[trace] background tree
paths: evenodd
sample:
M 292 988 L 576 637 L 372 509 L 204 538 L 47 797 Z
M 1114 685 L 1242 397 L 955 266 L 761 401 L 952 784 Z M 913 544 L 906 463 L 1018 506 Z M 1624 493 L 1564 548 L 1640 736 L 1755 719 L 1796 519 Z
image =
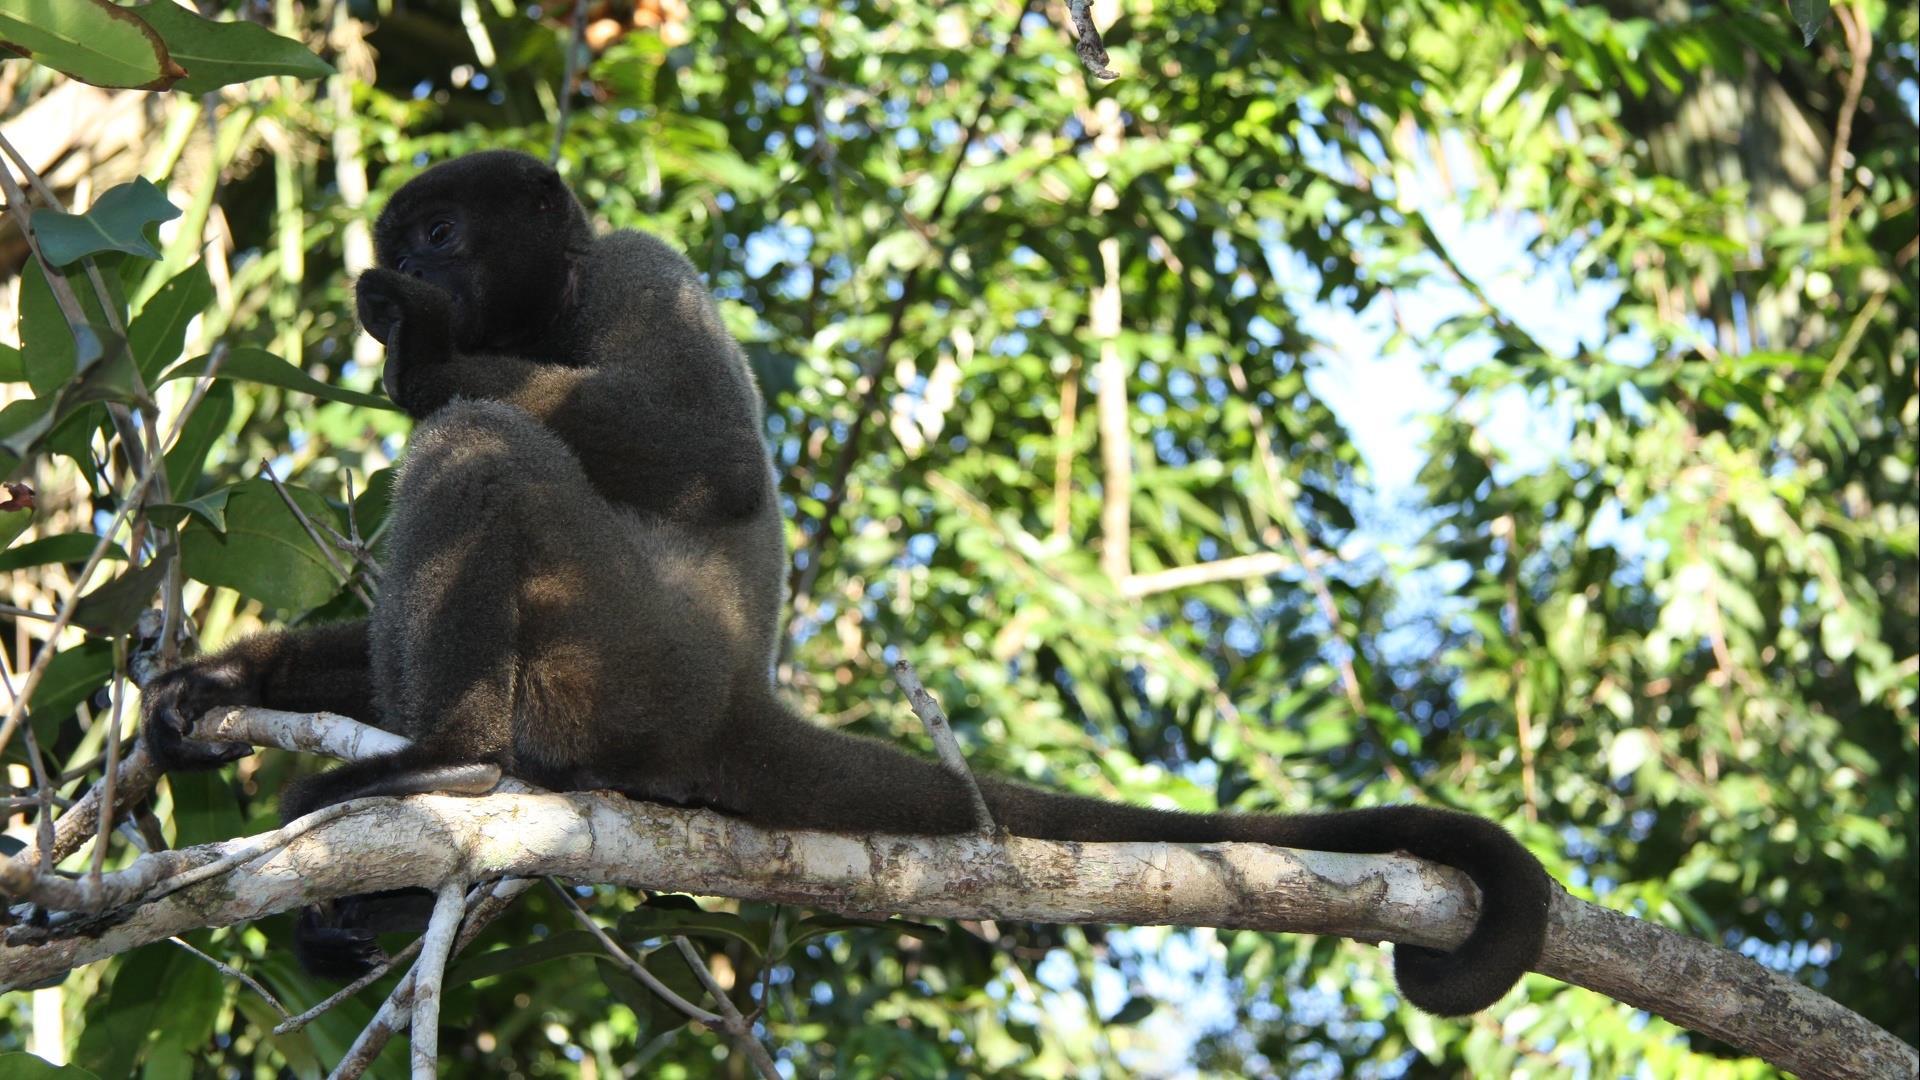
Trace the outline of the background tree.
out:
M 1734 946 L 1806 981 L 1911 1042 L 1920 1038 L 1916 830 L 1920 505 L 1916 505 L 1916 13 L 1904 6 L 1844 2 L 1809 46 L 1782 3 L 1096 4 L 1121 80 L 1092 81 L 1071 54 L 1065 9 L 1004 3 L 589 3 L 533 8 L 474 0 L 299 4 L 208 4 L 306 42 L 338 71 L 165 94 L 101 90 L 19 61 L 0 66 L 5 136 L 65 202 L 84 208 L 135 175 L 161 185 L 177 209 L 152 258 L 99 251 L 106 306 L 128 305 L 130 353 L 159 410 L 129 392 L 60 398 L 83 358 L 47 361 L 69 322 L 17 230 L 1 238 L 24 350 L 4 353 L 0 441 L 38 495 L 10 549 L 9 672 L 52 654 L 8 755 L 16 837 L 35 836 L 34 752 L 61 798 L 89 785 L 129 703 L 122 678 L 133 613 L 173 587 L 205 647 L 264 623 L 350 614 L 365 602 L 258 477 L 264 457 L 316 520 L 372 535 L 405 424 L 338 386 L 375 393 L 379 355 L 353 326 L 349 277 L 369 264 L 368 210 L 425 162 L 487 145 L 550 151 L 603 223 L 668 235 L 701 265 L 760 371 L 796 558 L 787 686 L 823 722 L 914 741 L 919 727 L 886 680 L 891 661 L 910 656 L 947 707 L 976 767 L 1111 798 L 1254 810 L 1425 799 L 1506 820 L 1576 894 Z M 766 966 L 758 941 L 799 937 L 800 913 L 709 901 L 708 955 L 741 1002 L 768 1000 L 773 1041 L 807 1075 L 1541 1073 L 1765 1074 L 1764 1067 L 1605 999 L 1543 980 L 1471 1023 L 1436 1023 L 1396 1001 L 1381 955 L 1338 940 L 1221 932 L 971 925 L 921 937 L 828 926 Z M 555 896 L 533 891 L 454 968 L 442 1054 L 489 1073 L 707 1075 L 718 1051 L 604 962 Z M 99 1074 L 296 1071 L 336 1062 L 378 1000 L 372 993 L 285 1037 L 264 1000 L 183 951 L 158 944 L 0 1004 L 0 1048 L 64 1053 Z M 147 824 L 178 845 L 258 831 L 296 758 L 263 753 L 228 775 L 171 778 Z M 187 938 L 299 1008 L 325 995 L 286 959 L 284 917 Z M 141 420 L 177 417 L 208 352 L 220 366 L 164 463 L 167 498 L 113 523 L 140 474 Z M 1383 482 L 1346 379 L 1366 397 L 1419 404 L 1397 443 L 1421 442 L 1417 488 Z M 583 900 L 637 943 L 686 923 L 679 906 L 602 890 Z M 45 615 L 107 581 L 47 655 Z M 80 572 L 98 529 L 112 533 L 111 573 Z

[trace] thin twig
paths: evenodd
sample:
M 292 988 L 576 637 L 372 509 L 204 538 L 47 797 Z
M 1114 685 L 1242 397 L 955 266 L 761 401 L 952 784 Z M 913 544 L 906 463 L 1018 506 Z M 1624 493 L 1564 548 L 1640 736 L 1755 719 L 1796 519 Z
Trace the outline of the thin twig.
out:
M 263 985 L 249 975 L 230 966 L 195 947 L 180 937 L 174 936 L 166 939 L 212 966 L 223 975 L 236 980 L 250 988 L 271 1006 L 283 1018 L 288 1016 L 287 1010 Z
M 584 49 L 584 31 L 587 0 L 576 0 L 572 14 L 569 45 L 567 50 L 554 136 L 550 152 L 549 163 L 557 167 L 569 122 L 575 81 L 580 72 L 580 59 Z
M 396 987 L 329 1076 L 327 1080 L 355 1080 L 365 1072 L 392 1036 L 408 1027 L 412 1017 L 413 974 L 409 973 Z M 532 878 L 506 878 L 495 884 L 489 894 L 475 905 L 464 920 L 453 950 L 456 954 L 470 943 L 486 926 L 534 883 Z
M 346 471 L 344 478 L 346 493 L 345 503 L 348 529 L 346 550 L 355 560 L 356 569 L 370 571 L 376 584 L 383 575 L 383 568 L 373 555 L 367 541 L 362 536 L 358 527 L 356 502 L 351 471 Z
M 598 939 L 614 961 L 625 971 L 669 1006 L 694 1021 L 716 1030 L 724 1025 L 724 1017 L 688 1001 L 668 986 L 625 951 L 579 904 L 566 888 L 552 878 L 546 881 L 585 929 Z
M 990 808 L 960 749 L 948 719 L 931 693 L 926 689 L 909 661 L 901 658 L 892 668 L 894 680 L 906 694 L 911 708 L 925 728 L 943 765 L 962 780 L 970 797 L 976 830 L 985 835 L 994 835 L 996 827 Z
M 99 805 L 97 833 L 88 878 L 91 888 L 99 889 L 107 850 L 113 826 L 114 802 L 120 750 L 121 716 L 126 684 L 125 676 L 126 660 L 125 638 L 116 636 L 113 642 L 114 666 L 112 697 L 106 736 L 105 760 Z
M 1268 551 L 1219 559 L 1142 574 L 1131 574 L 1119 584 L 1122 595 L 1134 599 L 1196 586 L 1231 581 L 1241 581 L 1274 576 L 1295 565 L 1295 557 Z
M 339 1004 L 388 974 L 397 966 L 410 960 L 421 949 L 425 936 L 418 938 L 371 969 L 366 973 L 302 1013 L 285 1019 L 274 1027 L 274 1034 L 279 1035 L 297 1032 Z
M 45 875 L 51 873 L 54 860 L 46 855 L 53 847 L 54 828 L 51 809 L 54 798 L 53 786 L 41 756 L 33 728 L 30 724 L 25 727 L 25 740 L 29 761 L 35 781 L 35 791 L 30 800 L 22 800 L 22 805 L 37 805 L 36 822 L 37 845 L 41 852 L 38 862 L 38 874 Z M 4 650 L 0 650 L 0 681 L 10 696 L 14 695 L 14 686 L 9 662 Z
M 446 963 L 451 952 L 464 912 L 464 885 L 449 883 L 439 888 L 419 957 L 413 969 L 414 986 L 411 1049 L 411 1072 L 414 1080 L 437 1080 L 439 1010 Z
M 1267 490 L 1288 545 L 1303 572 L 1309 588 L 1328 627 L 1341 648 L 1336 650 L 1334 659 L 1346 700 L 1362 730 L 1379 754 L 1383 770 L 1394 783 L 1409 787 L 1407 774 L 1396 763 L 1368 708 L 1352 657 L 1358 652 L 1358 642 L 1347 642 L 1342 617 L 1291 501 L 1286 499 L 1284 481 L 1262 408 L 1253 403 L 1244 369 L 1236 360 L 1227 366 L 1233 387 L 1249 401 L 1251 424 Z
M 1106 66 L 1110 58 L 1099 33 L 1091 17 L 1091 0 L 1069 0 L 1068 6 L 1075 33 L 1075 52 L 1089 72 L 1099 79 L 1110 80 L 1117 78 L 1117 73 Z
M 25 729 L 24 739 L 36 787 L 35 800 L 39 808 L 36 817 L 36 831 L 41 852 L 39 874 L 48 875 L 52 873 L 53 863 L 46 853 L 51 850 L 53 833 L 53 817 L 52 812 L 53 792 L 32 725 L 28 724 Z
M 773 1059 L 765 1046 L 753 1036 L 751 1025 L 712 974 L 706 963 L 684 935 L 675 935 L 672 940 L 690 968 L 719 1007 L 722 1014 L 721 1029 L 734 1037 L 734 1042 L 754 1065 L 764 1080 L 782 1080 Z
M 1872 47 L 1872 35 L 1865 19 L 1853 5 L 1844 1 L 1834 6 L 1834 12 L 1842 28 L 1852 62 L 1835 129 L 1829 164 L 1828 217 L 1828 246 L 1831 253 L 1840 247 L 1843 209 L 1844 164 L 1849 151 L 1851 133 L 1866 79 Z
M 1102 266 L 1102 284 L 1092 292 L 1088 321 L 1090 334 L 1099 341 L 1099 357 L 1096 368 L 1096 410 L 1102 469 L 1101 541 L 1100 564 L 1117 588 L 1131 576 L 1131 543 L 1130 512 L 1133 487 L 1132 447 L 1126 370 L 1116 344 L 1122 321 L 1119 240 L 1108 236 L 1097 244 Z
M 1864 334 L 1886 300 L 1887 293 L 1884 289 L 1873 292 L 1850 324 L 1845 334 L 1823 373 L 1821 384 L 1823 390 L 1829 389 L 1844 370 Z
M 374 606 L 372 598 L 333 553 L 333 546 L 337 544 L 352 553 L 347 538 L 334 534 L 334 544 L 323 538 L 315 524 L 291 496 L 290 492 L 275 473 L 269 460 L 264 458 L 261 462 L 262 473 L 270 482 L 285 504 L 329 565 L 342 581 L 369 610 Z

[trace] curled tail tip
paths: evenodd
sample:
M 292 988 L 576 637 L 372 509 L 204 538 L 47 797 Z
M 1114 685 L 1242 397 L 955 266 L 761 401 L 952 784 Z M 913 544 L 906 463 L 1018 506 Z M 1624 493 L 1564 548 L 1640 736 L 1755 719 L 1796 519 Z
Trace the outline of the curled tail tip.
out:
M 1396 981 L 1405 1000 L 1424 1011 L 1439 1016 L 1462 1016 L 1486 1009 L 1508 994 L 1526 973 L 1536 967 L 1544 948 L 1551 906 L 1552 880 L 1536 862 L 1531 873 L 1497 887 L 1481 881 L 1483 897 L 1480 917 L 1472 933 L 1456 950 L 1448 951 L 1409 945 L 1396 946 L 1394 961 Z
M 1509 956 L 1483 956 L 1465 947 L 1455 953 L 1403 944 L 1395 948 L 1394 966 L 1396 982 L 1403 997 L 1421 1011 L 1440 1016 L 1463 1016 L 1488 1008 L 1510 992 L 1530 966 Z

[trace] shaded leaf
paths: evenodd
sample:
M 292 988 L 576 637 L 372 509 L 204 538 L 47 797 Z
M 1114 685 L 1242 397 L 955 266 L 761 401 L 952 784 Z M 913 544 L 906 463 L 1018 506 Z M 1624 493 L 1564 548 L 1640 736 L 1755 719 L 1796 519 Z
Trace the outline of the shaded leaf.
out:
M 140 613 L 148 608 L 165 579 L 167 568 L 167 561 L 156 559 L 143 566 L 130 567 L 116 578 L 86 594 L 76 606 L 72 622 L 95 635 L 114 636 L 130 630 Z
M 1830 13 L 1830 0 L 1789 0 L 1788 5 L 1790 14 L 1803 36 L 1803 45 L 1811 46 L 1820 31 L 1824 26 Z
M 209 20 L 168 0 L 159 0 L 133 9 L 161 35 L 174 60 L 184 67 L 188 75 L 172 88 L 179 93 L 199 94 L 230 84 L 270 76 L 318 78 L 333 74 L 334 68 L 295 40 L 275 34 L 259 24 L 241 19 L 225 21 Z
M 185 73 L 168 56 L 162 37 L 138 15 L 107 0 L 0 0 L 0 45 L 83 82 L 110 88 L 165 89 Z
M 269 482 L 251 479 L 225 489 L 225 533 L 217 533 L 202 519 L 196 519 L 181 532 L 182 565 L 189 576 L 204 583 L 228 587 L 280 609 L 302 611 L 326 602 L 339 587 L 333 570 Z M 324 499 L 309 490 L 289 485 L 287 489 L 309 519 L 339 528 L 338 517 Z
M 24 567 L 60 563 L 81 563 L 89 558 L 99 538 L 89 533 L 64 533 L 35 540 L 0 552 L 0 572 L 17 570 Z M 109 543 L 105 558 L 124 561 L 128 558 L 125 552 L 117 543 Z
M 395 406 L 385 398 L 327 384 L 311 377 L 283 359 L 259 348 L 244 347 L 230 350 L 216 372 L 215 378 L 236 379 L 275 386 L 308 394 L 327 400 L 383 410 L 394 410 Z M 201 375 L 209 368 L 211 354 L 186 361 L 169 370 L 160 378 L 160 382 Z
M 446 986 L 451 987 L 461 985 L 547 961 L 568 956 L 604 954 L 605 948 L 594 935 L 585 930 L 569 930 L 559 932 L 537 942 L 492 950 L 461 960 L 446 973 Z
M 147 301 L 128 327 L 128 339 L 136 365 L 144 378 L 150 381 L 168 364 L 180 356 L 189 322 L 213 301 L 214 291 L 205 262 L 197 262 L 168 281 Z
M 103 192 L 85 213 L 75 214 L 43 208 L 33 211 L 32 222 L 44 256 L 55 266 L 64 267 L 85 257 L 113 250 L 148 259 L 158 259 L 161 254 L 145 234 L 149 226 L 178 217 L 181 213 L 156 186 L 142 176 Z

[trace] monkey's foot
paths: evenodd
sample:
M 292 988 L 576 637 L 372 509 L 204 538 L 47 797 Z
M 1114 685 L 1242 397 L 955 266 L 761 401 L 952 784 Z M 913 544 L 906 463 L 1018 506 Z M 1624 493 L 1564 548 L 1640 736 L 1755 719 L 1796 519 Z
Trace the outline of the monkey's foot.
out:
M 327 925 L 321 908 L 310 907 L 302 910 L 297 919 L 294 934 L 295 952 L 302 967 L 314 976 L 340 982 L 349 982 L 359 978 L 389 959 L 371 930 Z

